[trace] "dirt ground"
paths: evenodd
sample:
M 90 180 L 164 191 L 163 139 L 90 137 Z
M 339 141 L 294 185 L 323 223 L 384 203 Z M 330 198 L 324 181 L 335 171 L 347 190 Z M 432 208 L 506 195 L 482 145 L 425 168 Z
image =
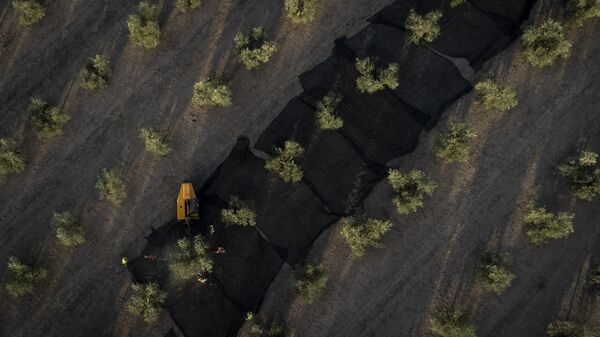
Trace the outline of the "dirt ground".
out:
M 363 203 L 367 213 L 375 217 L 392 219 L 394 227 L 383 239 L 384 248 L 371 250 L 363 257 L 354 259 L 340 234 L 341 225 L 332 226 L 321 235 L 310 252 L 310 259 L 323 262 L 329 277 L 328 283 L 319 299 L 312 304 L 295 297 L 291 289 L 291 268 L 286 264 L 268 291 L 258 316 L 263 320 L 282 319 L 299 336 L 429 336 L 428 315 L 434 310 L 450 306 L 466 308 L 477 327 L 477 336 L 544 336 L 547 324 L 557 318 L 575 319 L 600 327 L 600 297 L 585 286 L 587 272 L 592 262 L 600 262 L 599 202 L 577 201 L 572 197 L 564 180 L 557 172 L 556 166 L 581 149 L 600 151 L 600 120 L 597 103 L 600 50 L 600 20 L 595 20 L 568 33 L 573 45 L 570 58 L 544 70 L 534 69 L 525 63 L 518 42 L 484 65 L 477 78 L 492 75 L 500 82 L 515 87 L 520 104 L 509 112 L 485 111 L 474 101 L 474 94 L 467 95 L 449 108 L 433 131 L 422 134 L 417 151 L 389 163 L 404 170 L 421 169 L 437 181 L 439 188 L 418 213 L 407 216 L 397 216 L 391 205 L 391 189 L 385 181 L 379 183 Z M 575 212 L 575 233 L 563 240 L 556 240 L 538 248 L 529 244 L 524 233 L 523 218 L 527 204 L 532 201 L 553 211 Z M 438 135 L 449 122 L 462 119 L 476 131 L 478 137 L 472 143 L 472 158 L 465 164 L 444 164 L 433 155 L 433 146 Z M 487 250 L 511 253 L 509 269 L 518 275 L 511 287 L 501 296 L 485 293 L 475 281 L 475 270 L 480 254 Z M 532 21 L 538 22 L 548 15 L 537 14 Z M 248 336 L 248 325 L 239 335 Z M 547 13 L 547 8 L 538 8 L 538 13 Z
M 0 186 L 0 281 L 6 281 L 6 260 L 13 254 L 47 269 L 50 273 L 35 295 L 18 300 L 0 297 L 0 336 L 162 336 L 171 328 L 166 314 L 157 325 L 148 326 L 126 313 L 124 307 L 131 278 L 119 265 L 120 256 L 136 256 L 143 247 L 151 226 L 158 227 L 174 218 L 174 202 L 180 181 L 192 177 L 202 182 L 226 156 L 240 134 L 254 140 L 291 98 L 302 90 L 296 77 L 330 55 L 333 40 L 342 35 L 352 35 L 369 23 L 365 20 L 392 0 L 324 1 L 316 22 L 310 26 L 296 27 L 282 17 L 282 0 L 205 0 L 201 9 L 184 14 L 174 11 L 174 1 L 159 1 L 162 36 L 160 46 L 153 50 L 140 50 L 129 43 L 125 21 L 128 14 L 136 12 L 136 2 L 60 0 L 48 3 L 46 19 L 31 28 L 21 28 L 9 1 L 0 2 L 0 33 L 8 43 L 0 58 L 0 137 L 16 141 L 25 156 L 27 168 L 23 174 L 8 177 Z M 263 25 L 268 35 L 276 41 L 280 50 L 267 65 L 250 72 L 236 64 L 232 40 L 236 32 L 247 30 L 256 25 Z M 62 135 L 50 140 L 38 139 L 27 122 L 26 108 L 32 95 L 40 95 L 72 116 Z M 212 73 L 223 76 L 231 82 L 234 95 L 232 108 L 195 110 L 190 104 L 193 82 Z M 76 78 L 87 57 L 103 52 L 111 58 L 113 76 L 109 88 L 100 92 L 89 92 L 77 87 Z M 83 218 L 87 244 L 70 250 L 60 245 L 52 233 L 49 219 L 54 211 L 69 211 Z M 101 169 L 119 167 L 124 176 L 129 197 L 119 208 L 99 199 L 94 184 Z M 166 158 L 158 159 L 145 152 L 137 135 L 139 127 L 156 127 L 171 133 L 173 150 Z

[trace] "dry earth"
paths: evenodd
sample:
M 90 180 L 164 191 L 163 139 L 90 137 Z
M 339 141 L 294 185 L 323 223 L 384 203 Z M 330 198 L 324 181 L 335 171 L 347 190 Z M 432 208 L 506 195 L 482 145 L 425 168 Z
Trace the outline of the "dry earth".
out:
M 394 227 L 383 239 L 384 249 L 374 249 L 361 258 L 353 258 L 340 233 L 340 224 L 330 227 L 316 241 L 309 255 L 312 260 L 323 262 L 330 279 L 320 298 L 312 304 L 294 296 L 291 286 L 291 266 L 285 265 L 269 289 L 258 316 L 264 320 L 284 320 L 298 336 L 429 336 L 428 315 L 434 310 L 448 306 L 465 307 L 478 327 L 477 336 L 543 336 L 548 323 L 559 317 L 580 320 L 600 327 L 600 298 L 585 285 L 589 265 L 600 258 L 599 200 L 593 202 L 575 201 L 555 166 L 583 148 L 600 151 L 600 120 L 598 107 L 600 46 L 600 23 L 597 19 L 568 33 L 573 46 L 570 58 L 546 69 L 533 69 L 524 62 L 518 42 L 484 65 L 477 78 L 492 75 L 517 90 L 519 106 L 507 112 L 485 111 L 475 102 L 473 94 L 467 95 L 450 107 L 436 128 L 428 133 L 423 133 L 416 151 L 391 162 L 390 166 L 406 170 L 415 168 L 423 170 L 437 181 L 439 188 L 418 213 L 408 216 L 397 216 L 391 205 L 391 189 L 385 181 L 379 183 L 364 202 L 365 209 L 372 216 L 392 219 Z M 555 211 L 575 212 L 575 234 L 535 249 L 525 238 L 523 218 L 526 206 L 531 201 Z M 444 164 L 434 156 L 432 148 L 438 135 L 450 121 L 463 120 L 476 130 L 477 138 L 472 145 L 472 157 L 466 164 Z M 485 250 L 511 252 L 510 269 L 518 275 L 512 286 L 501 296 L 486 294 L 475 281 L 475 268 L 480 254 Z M 549 15 L 536 14 L 531 21 L 538 22 Z M 538 8 L 537 13 L 548 13 L 548 8 Z M 239 335 L 248 336 L 247 325 Z
M 185 14 L 174 11 L 174 1 L 159 1 L 162 37 L 160 46 L 154 50 L 140 50 L 129 43 L 125 21 L 128 14 L 136 12 L 137 1 L 60 0 L 48 3 L 46 19 L 31 28 L 20 27 L 9 0 L 0 2 L 0 33 L 8 43 L 0 58 L 0 137 L 13 139 L 25 155 L 27 169 L 22 175 L 8 177 L 0 186 L 0 280 L 6 280 L 6 261 L 11 254 L 22 257 L 47 269 L 50 273 L 35 295 L 16 301 L 0 296 L 0 336 L 161 336 L 170 329 L 168 318 L 163 316 L 162 325 L 148 327 L 123 310 L 131 277 L 119 267 L 120 256 L 135 256 L 141 250 L 151 225 L 158 226 L 174 218 L 174 201 L 180 180 L 190 177 L 203 181 L 226 156 L 240 134 L 254 139 L 282 109 L 289 99 L 301 91 L 296 76 L 329 56 L 332 41 L 339 36 L 354 34 L 367 24 L 365 20 L 392 0 L 324 1 L 316 22 L 308 27 L 296 27 L 282 17 L 282 0 L 205 0 L 201 9 Z M 262 25 L 279 46 L 279 51 L 269 64 L 251 73 L 236 64 L 232 40 L 236 32 L 247 30 L 256 25 Z M 27 122 L 26 107 L 32 95 L 41 95 L 72 116 L 62 135 L 50 140 L 37 139 Z M 221 74 L 231 81 L 234 93 L 233 108 L 198 110 L 190 106 L 193 82 L 212 73 Z M 111 57 L 113 76 L 109 88 L 101 92 L 89 92 L 77 87 L 76 76 L 88 56 L 103 52 Z M 76 249 L 63 248 L 53 236 L 49 219 L 53 211 L 69 211 L 83 217 L 88 243 Z M 128 198 L 119 208 L 99 199 L 94 185 L 101 168 L 121 168 L 128 187 Z M 173 152 L 159 160 L 145 152 L 137 134 L 139 128 L 148 126 L 168 130 L 172 137 Z

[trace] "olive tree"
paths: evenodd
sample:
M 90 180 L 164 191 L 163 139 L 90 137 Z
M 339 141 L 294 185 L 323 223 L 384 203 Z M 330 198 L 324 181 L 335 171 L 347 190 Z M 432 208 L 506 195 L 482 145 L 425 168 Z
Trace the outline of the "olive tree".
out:
M 532 203 L 528 207 L 528 211 L 525 216 L 525 221 L 527 225 L 526 233 L 531 243 L 535 245 L 540 245 L 547 242 L 552 239 L 559 239 L 564 238 L 574 232 L 572 221 L 575 215 L 571 213 L 561 212 L 556 214 L 548 211 L 543 207 L 536 208 Z
M 230 225 L 236 225 L 244 227 L 256 225 L 256 212 L 244 202 L 236 197 L 234 196 L 229 199 L 228 208 L 221 210 L 221 218 L 225 224 Z
M 317 103 L 317 108 L 316 113 L 317 123 L 320 129 L 325 130 L 335 130 L 340 129 L 343 125 L 343 119 L 335 115 L 335 113 L 342 99 L 341 95 L 336 92 L 332 90 Z
M 450 0 L 450 6 L 453 8 L 460 6 L 460 5 L 465 3 L 467 1 L 465 0 Z
M 469 159 L 470 151 L 469 141 L 477 135 L 463 122 L 452 122 L 446 130 L 440 134 L 434 147 L 434 151 L 437 156 L 450 163 L 455 162 L 465 162 Z
M 142 317 L 146 322 L 150 323 L 156 321 L 161 307 L 165 302 L 167 295 L 164 291 L 162 291 L 157 283 L 152 282 L 147 284 L 141 283 L 132 283 L 131 288 L 133 293 L 127 303 L 127 308 L 131 313 Z
M 296 270 L 293 285 L 294 289 L 303 297 L 307 300 L 308 303 L 312 303 L 319 295 L 327 283 L 328 278 L 324 267 L 321 264 L 309 263 L 304 266 Z
M 437 185 L 420 170 L 412 170 L 405 173 L 397 169 L 390 169 L 388 173 L 388 182 L 391 186 L 394 192 L 394 196 L 392 201 L 398 214 L 404 215 L 416 212 L 419 209 L 423 207 L 425 196 L 431 196 L 437 187 Z
M 265 326 L 265 324 L 255 321 L 254 322 L 253 318 L 249 320 L 252 321 L 250 328 L 250 335 L 253 337 L 294 337 L 293 333 L 288 331 L 283 324 L 277 321 L 273 321 L 269 327 Z
M 0 180 L 4 178 L 7 175 L 13 173 L 22 173 L 25 169 L 25 165 L 23 157 L 19 152 L 15 150 L 8 140 L 4 139 L 0 139 Z
M 155 5 L 151 5 L 145 2 L 139 2 L 139 14 L 135 15 L 136 14 L 129 15 L 127 23 L 131 41 L 137 46 L 149 49 L 157 47 L 160 41 L 160 27 L 158 21 L 158 10 Z
M 600 0 L 566 0 L 565 2 L 566 12 L 570 22 L 577 26 L 581 26 L 587 20 L 596 17 L 600 17 Z
M 91 90 L 98 89 L 103 89 L 108 86 L 108 82 L 111 76 L 110 63 L 109 59 L 105 56 L 101 55 L 95 55 L 94 57 L 90 57 L 87 63 L 84 68 L 80 72 L 80 84 L 83 88 Z
M 47 271 L 44 269 L 25 264 L 15 257 L 11 256 L 8 261 L 7 268 L 8 272 L 10 275 L 9 281 L 4 285 L 6 292 L 12 297 L 19 297 L 24 295 L 33 293 L 35 286 L 47 275 Z
M 476 326 L 472 324 L 469 320 L 466 312 L 459 309 L 450 308 L 443 311 L 435 313 L 429 320 L 431 331 L 435 334 L 442 337 L 476 337 Z
M 357 89 L 362 93 L 367 93 L 371 94 L 386 88 L 393 89 L 397 88 L 399 84 L 398 81 L 398 70 L 399 72 L 398 64 L 394 63 L 389 64 L 386 68 L 380 68 L 376 69 L 375 61 L 368 57 L 356 59 L 356 68 L 359 74 L 356 80 Z
M 202 3 L 202 0 L 176 0 L 175 5 L 177 9 L 184 13 L 190 10 L 198 8 Z
M 569 320 L 556 320 L 548 325 L 546 332 L 549 337 L 600 337 L 600 333 L 597 329 Z
M 45 8 L 43 4 L 42 0 L 13 0 L 12 4 L 15 10 L 19 15 L 19 20 L 21 24 L 25 26 L 29 26 L 39 22 L 44 18 L 45 14 Z
M 502 294 L 512 283 L 516 277 L 516 275 L 507 270 L 504 265 L 506 262 L 506 255 L 488 253 L 483 255 L 478 266 L 477 277 L 483 288 L 487 291 L 492 292 L 498 295 Z
M 566 38 L 562 24 L 551 19 L 536 26 L 532 26 L 526 29 L 522 36 L 522 42 L 524 49 L 524 54 L 528 62 L 535 67 L 544 67 L 553 64 L 557 59 L 561 58 L 565 59 L 569 56 L 571 44 Z
M 178 240 L 176 244 L 176 251 L 170 258 L 170 269 L 179 277 L 183 279 L 191 278 L 192 277 L 199 273 L 212 273 L 213 263 L 209 245 L 201 235 L 196 235 L 192 237 L 188 237 Z
M 120 204 L 123 199 L 127 196 L 126 186 L 120 175 L 119 171 L 115 168 L 108 170 L 103 168 L 102 172 L 98 178 L 95 186 L 102 196 L 111 202 L 116 205 Z
M 50 106 L 44 99 L 36 96 L 31 98 L 31 101 L 28 110 L 30 117 L 30 121 L 35 130 L 43 137 L 52 137 L 61 134 L 63 126 L 70 120 L 70 117 L 64 113 L 57 107 Z
M 600 288 L 600 265 L 596 265 L 590 269 L 588 277 L 588 281 L 587 284 L 592 287 L 599 288 Z
M 232 91 L 229 85 L 223 83 L 216 79 L 210 78 L 203 78 L 194 85 L 194 91 L 192 99 L 192 103 L 197 107 L 214 106 L 227 107 L 232 105 Z
M 156 155 L 161 156 L 166 156 L 171 151 L 171 147 L 168 141 L 168 136 L 166 133 L 150 128 L 141 128 L 139 131 L 139 138 L 143 140 L 146 150 Z
M 286 140 L 283 148 L 278 147 L 274 149 L 274 156 L 266 161 L 265 168 L 269 171 L 277 173 L 285 182 L 289 182 L 296 183 L 301 181 L 303 177 L 303 172 L 297 161 L 304 156 L 304 149 L 300 144 L 293 140 Z
M 55 234 L 59 241 L 66 246 L 78 246 L 86 242 L 83 229 L 79 221 L 73 216 L 68 212 L 63 212 L 61 213 L 54 213 L 52 217 L 52 225 L 55 231 Z
M 383 246 L 379 242 L 382 236 L 390 230 L 393 224 L 388 220 L 384 220 L 369 218 L 364 214 L 359 214 L 354 216 L 346 217 L 342 219 L 343 227 L 341 231 L 341 234 L 349 245 L 353 255 L 358 257 L 363 256 L 367 248 L 374 247 L 379 247 Z
M 315 17 L 317 4 L 317 0 L 284 0 L 284 7 L 286 15 L 292 22 L 301 24 L 302 23 L 307 23 L 313 21 Z
M 443 17 L 441 11 L 435 10 L 424 15 L 418 15 L 414 9 L 410 9 L 409 14 L 405 22 L 405 27 L 409 34 L 409 42 L 419 45 L 423 41 L 430 43 L 434 41 L 440 34 L 439 18 Z
M 517 106 L 518 102 L 515 91 L 508 87 L 497 84 L 493 80 L 490 79 L 480 82 L 475 85 L 475 91 L 477 95 L 477 100 L 485 109 L 496 109 L 500 111 L 506 111 Z
M 590 151 L 583 151 L 575 158 L 571 159 L 558 167 L 560 174 L 568 179 L 573 193 L 577 198 L 588 201 L 592 201 L 600 192 L 600 166 L 597 161 L 598 159 L 598 154 Z
M 233 40 L 236 47 L 239 61 L 249 70 L 255 69 L 261 65 L 268 62 L 277 50 L 277 46 L 274 42 L 267 40 L 262 27 L 260 26 L 253 28 L 249 34 L 237 33 Z

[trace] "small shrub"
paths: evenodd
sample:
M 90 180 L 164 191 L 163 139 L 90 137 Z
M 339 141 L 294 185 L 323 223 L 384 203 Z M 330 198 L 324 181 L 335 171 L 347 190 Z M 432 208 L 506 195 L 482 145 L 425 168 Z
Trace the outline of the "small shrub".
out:
M 47 271 L 41 268 L 37 268 L 27 265 L 20 261 L 16 257 L 12 256 L 9 259 L 7 266 L 8 271 L 11 275 L 10 280 L 5 285 L 5 289 L 9 295 L 16 298 L 24 295 L 33 293 L 35 285 L 47 275 Z
M 460 5 L 465 3 L 467 1 L 465 0 L 451 0 L 450 2 L 450 6 L 453 8 L 460 6 Z
M 442 13 L 437 10 L 430 12 L 423 16 L 417 14 L 415 10 L 411 9 L 405 23 L 405 27 L 410 34 L 409 39 L 410 42 L 418 45 L 422 41 L 430 43 L 434 41 L 440 34 L 440 27 L 438 21 L 442 17 Z
M 40 21 L 44 18 L 45 14 L 45 9 L 41 0 L 14 0 L 12 3 L 15 10 L 20 15 L 19 19 L 20 23 L 25 26 L 29 26 L 34 24 Z
M 360 214 L 355 216 L 343 218 L 344 226 L 341 233 L 350 247 L 354 256 L 363 256 L 367 248 L 374 247 L 379 247 L 383 246 L 379 242 L 382 236 L 390 230 L 392 225 L 391 221 L 368 218 L 365 214 Z
M 192 102 L 196 107 L 213 106 L 229 107 L 232 103 L 232 92 L 229 86 L 214 79 L 206 78 L 201 80 L 194 85 L 194 93 L 192 98 Z
M 165 292 L 160 289 L 158 283 L 150 283 L 146 284 L 140 283 L 132 283 L 131 287 L 133 292 L 132 296 L 127 303 L 127 308 L 131 313 L 142 317 L 147 322 L 154 322 L 157 318 L 161 307 L 165 302 L 167 295 Z
M 476 326 L 470 323 L 466 314 L 464 311 L 456 309 L 448 309 L 448 310 L 438 313 L 430 319 L 430 324 L 432 332 L 442 337 L 476 337 Z
M 237 33 L 234 39 L 234 41 L 238 54 L 239 61 L 249 70 L 254 69 L 263 64 L 268 62 L 277 50 L 277 46 L 274 42 L 266 40 L 263 28 L 259 26 L 254 28 L 249 34 Z
M 171 150 L 168 140 L 168 136 L 166 134 L 150 128 L 141 128 L 139 131 L 139 138 L 143 140 L 146 149 L 150 152 L 159 156 L 164 156 L 168 154 Z
M 85 243 L 84 231 L 79 222 L 68 212 L 64 212 L 62 213 L 54 213 L 52 219 L 52 225 L 60 242 L 66 246 L 78 246 Z
M 565 320 L 556 320 L 548 325 L 546 333 L 550 337 L 599 337 L 600 333 L 596 329 L 577 323 L 573 321 Z
M 274 321 L 268 329 L 262 324 L 258 322 L 252 322 L 250 329 L 250 333 L 252 337 L 294 337 L 294 333 L 288 332 L 282 324 L 276 321 Z
M 419 170 L 414 170 L 404 173 L 396 169 L 390 169 L 388 173 L 388 181 L 395 193 L 392 201 L 396 210 L 400 215 L 404 215 L 416 212 L 418 209 L 423 207 L 424 203 L 424 198 L 426 195 L 431 196 L 437 187 L 437 186 L 431 179 L 427 178 L 423 172 Z
M 335 116 L 335 112 L 338 107 L 341 100 L 341 95 L 333 91 L 331 91 L 317 103 L 317 110 L 316 114 L 317 118 L 317 123 L 320 129 L 325 130 L 337 130 L 343 126 L 343 122 L 342 118 Z
M 474 132 L 462 122 L 452 122 L 448 129 L 440 135 L 434 148 L 435 154 L 450 163 L 455 162 L 466 162 L 469 158 L 470 154 L 468 141 L 476 136 Z
M 506 111 L 517 106 L 518 102 L 515 91 L 508 87 L 500 85 L 489 79 L 479 83 L 475 87 L 478 102 L 482 104 L 485 109 L 496 109 L 500 111 Z
M 588 283 L 589 286 L 597 288 L 600 288 L 600 265 L 594 266 L 596 267 L 591 268 L 589 272 Z
M 544 67 L 550 65 L 559 58 L 567 58 L 570 52 L 571 44 L 566 38 L 562 25 L 554 20 L 548 20 L 537 26 L 527 28 L 522 36 L 522 40 L 524 48 L 524 54 L 529 63 L 533 66 L 538 67 Z
M 33 126 L 40 135 L 44 137 L 52 137 L 61 134 L 63 126 L 70 120 L 70 117 L 66 114 L 60 111 L 59 107 L 52 107 L 48 105 L 46 101 L 39 97 L 33 97 L 28 109 L 31 116 L 30 120 Z
M 313 21 L 316 13 L 317 0 L 285 0 L 284 5 L 286 15 L 292 22 L 297 23 L 307 23 Z
M 600 17 L 600 0 L 566 0 L 565 4 L 567 14 L 569 18 L 570 22 L 577 26 L 581 26 L 587 20 L 596 17 Z
M 127 22 L 131 41 L 137 46 L 150 49 L 157 47 L 160 41 L 160 27 L 158 21 L 158 11 L 156 6 L 143 2 L 139 2 L 139 15 L 129 15 Z
M 356 68 L 359 73 L 359 76 L 356 81 L 357 88 L 362 93 L 367 93 L 371 94 L 386 88 L 393 89 L 397 88 L 399 84 L 398 81 L 398 65 L 395 63 L 390 63 L 386 69 L 380 68 L 376 71 L 375 62 L 368 57 L 364 58 L 356 58 Z
M 498 254 L 485 254 L 480 261 L 478 268 L 478 279 L 481 283 L 484 289 L 499 295 L 503 293 L 512 283 L 516 276 L 515 274 L 509 272 L 503 265 L 505 262 L 505 256 Z
M 80 84 L 83 88 L 91 90 L 99 89 L 103 89 L 107 87 L 110 76 L 111 78 L 110 62 L 108 58 L 102 55 L 95 55 L 93 58 L 89 58 L 87 63 L 85 67 L 80 71 Z
M 237 197 L 231 197 L 227 209 L 221 209 L 221 217 L 224 222 L 228 225 L 238 225 L 243 227 L 256 225 L 256 215 L 255 211 Z
M 102 173 L 98 178 L 96 185 L 96 189 L 101 193 L 101 195 L 114 204 L 118 205 L 127 195 L 125 183 L 123 181 L 119 176 L 119 173 L 117 169 L 113 169 L 109 170 L 103 169 Z
M 3 179 L 7 174 L 14 173 L 22 173 L 25 168 L 25 164 L 22 156 L 19 152 L 15 151 L 6 139 L 0 139 L 0 179 Z
M 594 152 L 586 151 L 582 151 L 577 158 L 572 159 L 565 163 L 559 166 L 559 173 L 568 179 L 573 193 L 577 198 L 588 201 L 592 201 L 600 192 L 600 165 L 597 164 L 598 154 Z
M 298 143 L 292 140 L 287 140 L 284 145 L 284 148 L 274 148 L 275 155 L 270 159 L 266 161 L 265 168 L 269 171 L 275 172 L 286 182 L 296 183 L 301 181 L 303 177 L 303 171 L 296 161 L 304 155 L 304 148 Z
M 293 285 L 296 291 L 310 303 L 312 303 L 319 295 L 326 284 L 328 279 L 327 275 L 323 266 L 320 264 L 307 263 L 304 267 L 300 269 L 294 280 Z
M 177 250 L 170 259 L 170 268 L 179 278 L 186 279 L 192 277 L 199 273 L 208 273 L 212 272 L 213 264 L 208 244 L 200 234 L 193 237 L 181 239 L 177 241 Z
M 541 245 L 551 239 L 559 239 L 567 237 L 570 234 L 574 232 L 572 221 L 575 215 L 571 213 L 562 212 L 555 214 L 547 211 L 544 207 L 536 208 L 531 204 L 525 217 L 525 221 L 527 225 L 527 229 L 526 233 L 531 243 L 535 245 Z
M 184 13 L 190 10 L 198 8 L 202 3 L 202 0 L 176 0 L 176 1 L 175 5 L 177 9 Z

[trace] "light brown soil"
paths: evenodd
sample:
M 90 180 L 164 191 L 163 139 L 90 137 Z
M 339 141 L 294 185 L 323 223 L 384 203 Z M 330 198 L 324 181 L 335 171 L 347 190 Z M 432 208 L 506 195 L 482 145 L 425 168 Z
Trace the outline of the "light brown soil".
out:
M 594 202 L 575 201 L 556 166 L 584 147 L 600 152 L 600 120 L 598 101 L 600 68 L 595 65 L 600 59 L 600 21 L 594 20 L 568 34 L 573 45 L 570 58 L 544 70 L 533 69 L 524 62 L 518 42 L 485 65 L 478 77 L 493 74 L 497 80 L 516 88 L 519 100 L 518 107 L 507 112 L 484 111 L 471 93 L 451 106 L 433 132 L 423 135 L 416 151 L 393 162 L 390 166 L 407 170 L 415 168 L 423 170 L 437 181 L 439 188 L 418 213 L 399 217 L 391 206 L 391 189 L 384 180 L 371 193 L 363 205 L 371 216 L 391 219 L 395 226 L 383 239 L 384 248 L 371 250 L 363 257 L 354 259 L 340 234 L 341 225 L 332 226 L 319 237 L 310 253 L 312 259 L 323 263 L 329 275 L 329 281 L 320 298 L 312 304 L 294 296 L 290 286 L 291 280 L 290 266 L 284 266 L 268 293 L 258 316 L 262 319 L 278 318 L 286 322 L 298 336 L 429 336 L 428 320 L 430 312 L 448 306 L 465 307 L 478 327 L 477 336 L 543 336 L 548 323 L 559 317 L 582 320 L 600 327 L 600 298 L 585 285 L 589 265 L 600 257 L 600 209 L 597 198 Z M 556 240 L 538 248 L 529 244 L 524 233 L 523 213 L 530 200 L 551 210 L 575 212 L 575 233 L 563 240 Z M 445 164 L 434 156 L 432 148 L 438 135 L 450 121 L 463 120 L 475 130 L 478 138 L 473 142 L 471 159 L 465 164 Z M 486 250 L 511 252 L 509 269 L 518 275 L 511 287 L 501 296 L 486 293 L 476 281 L 476 267 L 480 254 Z M 240 335 L 247 336 L 247 323 Z
M 335 37 L 354 34 L 367 24 L 365 20 L 392 0 L 323 1 L 316 22 L 309 26 L 294 26 L 282 16 L 282 0 L 205 0 L 201 9 L 185 14 L 176 12 L 173 1 L 159 2 L 162 39 L 156 50 L 142 50 L 129 43 L 126 22 L 127 15 L 136 11 L 136 1 L 48 1 L 46 17 L 43 22 L 30 28 L 21 28 L 8 0 L 0 4 L 0 33 L 8 38 L 9 44 L 0 59 L 0 137 L 13 139 L 22 147 L 28 167 L 24 174 L 9 176 L 0 187 L 0 281 L 6 281 L 5 261 L 12 255 L 33 259 L 50 273 L 34 295 L 18 300 L 0 299 L 0 336 L 161 336 L 172 326 L 164 314 L 156 325 L 147 326 L 125 312 L 124 306 L 130 282 L 129 275 L 119 267 L 120 256 L 136 256 L 143 247 L 151 226 L 158 226 L 174 219 L 174 202 L 180 181 L 188 177 L 202 182 L 223 160 L 240 134 L 254 139 L 301 89 L 296 77 L 330 55 Z M 276 41 L 280 50 L 271 61 L 257 70 L 249 72 L 236 63 L 232 40 L 236 32 L 248 30 L 255 25 L 263 25 L 268 35 Z M 26 107 L 32 95 L 40 95 L 64 109 L 71 117 L 62 135 L 50 140 L 38 140 L 27 122 Z M 225 76 L 231 83 L 234 94 L 233 107 L 226 109 L 195 109 L 190 104 L 193 82 L 212 73 Z M 101 92 L 89 92 L 78 87 L 76 78 L 87 57 L 97 53 L 104 53 L 111 57 L 113 76 L 109 88 Z M 49 219 L 54 211 L 69 211 L 83 217 L 87 241 L 82 247 L 71 249 L 61 246 L 54 237 Z M 128 189 L 128 198 L 119 208 L 99 199 L 94 185 L 101 168 L 121 167 Z M 146 152 L 137 135 L 139 127 L 157 127 L 172 134 L 173 152 L 160 160 Z

